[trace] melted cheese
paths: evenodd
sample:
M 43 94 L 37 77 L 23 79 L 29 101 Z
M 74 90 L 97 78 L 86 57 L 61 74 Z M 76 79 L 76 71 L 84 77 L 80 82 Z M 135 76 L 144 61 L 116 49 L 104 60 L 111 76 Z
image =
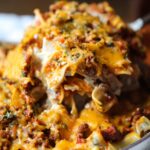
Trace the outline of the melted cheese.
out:
M 41 120 L 48 128 L 52 128 L 51 127 L 56 125 L 57 127 L 57 124 L 60 125 L 60 129 L 62 126 L 61 134 L 64 138 L 68 139 L 70 135 L 69 131 L 71 131 L 73 123 L 74 123 L 74 119 L 69 116 L 63 106 L 55 104 L 54 105 L 52 108 L 53 109 L 47 110 L 46 110 L 38 117 L 40 121 Z
M 121 53 L 119 49 L 116 47 L 113 48 L 103 48 L 97 51 L 96 52 L 98 59 L 102 64 L 106 64 L 117 74 L 131 74 L 132 70 L 132 68 L 127 65 L 131 62 L 127 59 L 122 58 L 124 57 Z M 117 69 L 119 70 L 114 70 Z M 119 68 L 121 69 L 118 69 Z
M 75 146 L 73 142 L 71 142 L 64 140 L 62 140 L 57 143 L 55 148 L 52 149 L 54 150 L 73 150 L 74 145 Z
M 78 127 L 83 124 L 86 123 L 88 124 L 92 132 L 93 131 L 98 129 L 96 128 L 105 128 L 105 129 L 110 126 L 110 124 L 107 119 L 107 116 L 104 115 L 95 110 L 89 109 L 84 109 L 81 113 L 79 118 L 76 121 L 73 128 L 71 136 L 71 139 L 75 139 L 73 140 L 77 139 L 76 134 L 78 131 Z
M 20 79 L 22 76 L 22 72 L 23 68 L 25 65 L 25 59 L 22 52 L 20 50 L 16 49 L 14 50 L 9 52 L 9 53 L 5 61 L 4 68 L 5 66 L 4 73 L 4 77 L 8 78 L 12 80 L 20 80 Z
M 97 127 L 104 126 L 107 128 L 107 126 L 111 125 L 110 124 L 108 121 L 107 116 L 95 110 L 88 109 L 84 109 L 81 113 L 79 120 L 79 123 L 81 120 L 82 124 L 84 122 L 89 124 L 92 129 L 96 129 Z

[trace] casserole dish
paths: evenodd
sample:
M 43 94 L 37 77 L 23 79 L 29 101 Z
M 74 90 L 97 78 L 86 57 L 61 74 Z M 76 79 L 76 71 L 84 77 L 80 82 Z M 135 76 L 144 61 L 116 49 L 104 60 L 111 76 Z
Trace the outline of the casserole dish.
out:
M 150 66 L 144 62 L 146 53 L 139 34 L 131 30 L 114 11 L 109 4 L 105 2 L 98 4 L 91 4 L 61 1 L 51 5 L 48 12 L 41 13 L 39 9 L 35 10 L 36 17 L 34 22 L 27 30 L 22 40 L 16 47 L 8 52 L 3 54 L 3 60 L 0 64 L 0 73 L 1 77 L 0 84 L 1 95 L 0 104 L 0 145 L 2 149 L 10 149 L 14 150 L 21 149 L 55 149 L 53 150 L 85 149 L 89 150 L 94 149 L 98 150 L 105 149 L 119 149 L 131 144 L 141 138 L 148 133 L 150 129 L 149 110 L 150 106 L 149 95 L 150 77 L 149 79 L 150 70 Z

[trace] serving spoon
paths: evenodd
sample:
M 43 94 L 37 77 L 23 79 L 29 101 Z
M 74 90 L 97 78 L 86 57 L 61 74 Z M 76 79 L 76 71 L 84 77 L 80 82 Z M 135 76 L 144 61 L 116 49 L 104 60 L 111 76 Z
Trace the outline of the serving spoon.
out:
M 143 26 L 150 23 L 150 14 L 147 15 L 142 18 L 139 18 L 132 22 L 128 24 L 131 29 L 135 31 L 136 31 L 140 30 Z

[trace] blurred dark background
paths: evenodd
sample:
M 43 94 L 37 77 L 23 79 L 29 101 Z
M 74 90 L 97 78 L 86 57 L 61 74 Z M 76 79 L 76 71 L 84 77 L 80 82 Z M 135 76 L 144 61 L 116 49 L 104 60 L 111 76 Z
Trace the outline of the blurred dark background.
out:
M 117 12 L 122 18 L 128 22 L 129 22 L 136 19 L 136 18 L 144 16 L 146 14 L 150 13 L 150 0 L 106 0 L 113 6 Z M 0 12 L 12 13 L 23 14 L 33 14 L 33 9 L 35 8 L 39 8 L 43 11 L 48 9 L 50 3 L 51 3 L 55 0 L 0 0 Z M 78 0 L 81 2 L 100 2 L 104 0 L 102 0 Z

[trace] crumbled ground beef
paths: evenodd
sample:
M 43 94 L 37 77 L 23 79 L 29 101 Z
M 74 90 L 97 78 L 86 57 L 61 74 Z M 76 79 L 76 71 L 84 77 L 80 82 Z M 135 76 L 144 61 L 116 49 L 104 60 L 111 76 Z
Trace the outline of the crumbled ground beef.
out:
M 77 138 L 77 143 L 84 143 L 86 138 L 88 137 L 90 133 L 90 129 L 88 124 L 87 123 L 83 123 L 85 124 L 80 125 L 78 129 Z
M 101 131 L 101 132 L 103 136 L 106 141 L 115 142 L 120 141 L 122 138 L 122 134 L 118 131 L 116 127 L 112 126 L 110 127 L 109 127 L 106 129 Z

